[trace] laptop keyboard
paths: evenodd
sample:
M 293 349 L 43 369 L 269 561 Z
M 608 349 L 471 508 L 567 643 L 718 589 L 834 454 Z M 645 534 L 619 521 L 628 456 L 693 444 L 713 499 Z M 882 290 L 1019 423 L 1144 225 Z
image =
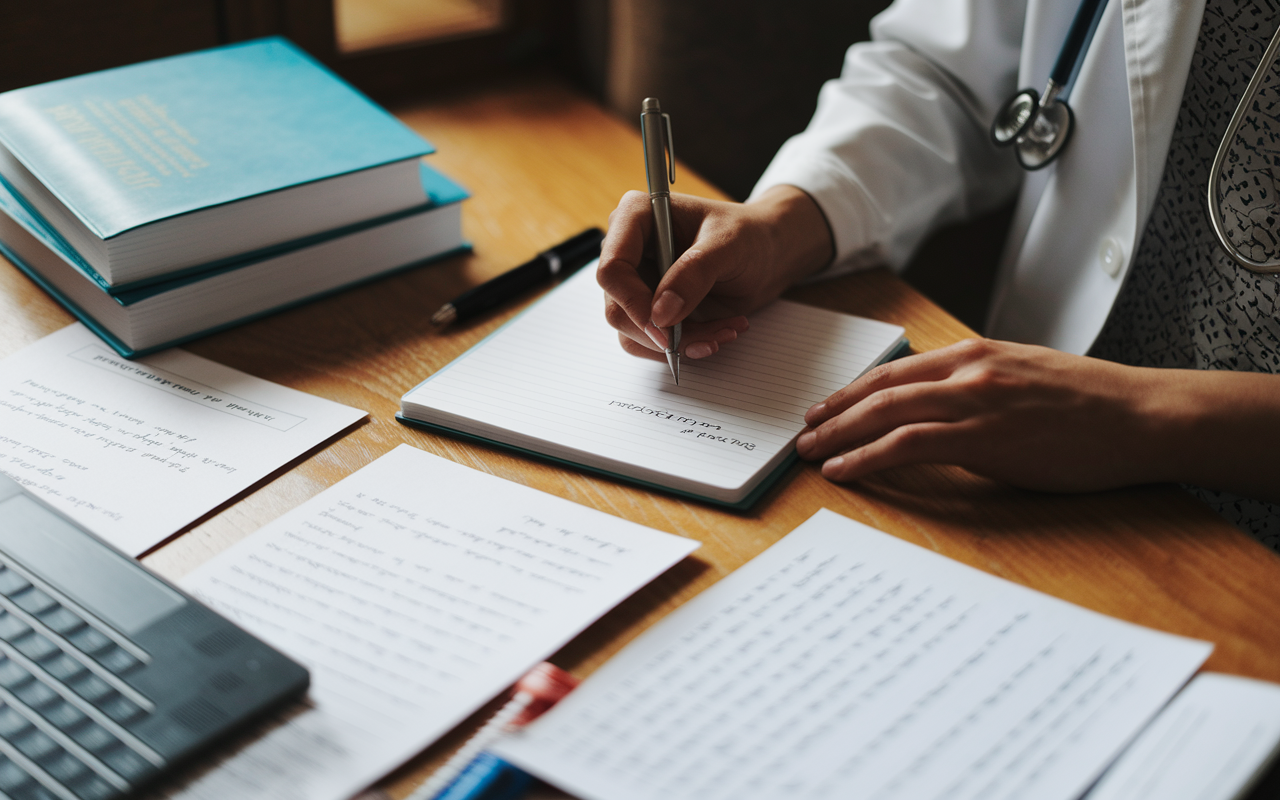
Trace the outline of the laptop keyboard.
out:
M 66 602 L 32 584 L 23 574 L 0 561 L 0 800 L 103 800 L 123 794 L 155 772 L 164 763 L 161 757 L 129 733 L 126 727 L 141 721 L 154 708 L 149 700 L 119 679 L 144 663 L 147 654 L 135 645 L 106 632 Z

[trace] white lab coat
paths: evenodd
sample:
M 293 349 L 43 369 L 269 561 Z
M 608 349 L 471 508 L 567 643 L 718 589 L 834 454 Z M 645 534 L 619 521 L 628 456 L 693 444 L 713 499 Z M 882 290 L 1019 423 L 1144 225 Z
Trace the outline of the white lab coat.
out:
M 1078 5 L 1070 0 L 898 0 L 872 22 L 873 40 L 850 48 L 841 77 L 823 86 L 811 125 L 783 146 L 753 192 L 754 197 L 772 185 L 791 184 L 806 190 L 820 204 L 832 228 L 837 252 L 832 273 L 874 263 L 901 266 L 924 236 L 939 225 L 986 210 L 1021 189 L 986 332 L 991 337 L 1043 344 L 1077 354 L 1085 353 L 1097 337 L 1126 276 L 1159 186 L 1204 8 L 1204 0 L 1110 0 L 1069 99 L 1077 121 L 1072 141 L 1054 166 L 1024 176 L 1010 152 L 992 147 L 987 130 L 998 107 L 1020 86 L 1042 91 Z

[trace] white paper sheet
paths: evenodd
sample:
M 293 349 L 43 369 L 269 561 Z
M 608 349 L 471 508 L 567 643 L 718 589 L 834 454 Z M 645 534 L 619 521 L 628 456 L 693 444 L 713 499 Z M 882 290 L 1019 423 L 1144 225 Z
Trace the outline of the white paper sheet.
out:
M 1205 660 L 1212 646 L 1121 622 L 1012 584 L 823 510 L 763 554 L 689 603 L 627 647 L 553 710 L 495 752 L 586 800 L 856 798 L 968 798 L 1066 800 L 1077 798 L 1130 738 Z
M 1197 676 L 1167 707 L 1089 793 L 1085 800 L 1229 800 L 1243 796 L 1254 779 L 1269 765 L 1280 745 L 1280 685 L 1222 674 L 1206 673 Z
M 176 796 L 183 798 L 340 800 L 368 785 L 439 737 L 627 596 L 696 548 L 698 543 L 631 523 L 402 445 L 202 566 L 181 582 L 186 590 L 307 666 L 312 673 L 311 707 L 250 745 Z
M 133 555 L 140 554 L 292 460 L 366 416 L 365 412 L 271 383 L 176 348 L 131 362 L 118 356 L 78 322 L 44 338 L 0 362 L 0 470 L 117 547 Z
M 804 412 L 886 357 L 902 339 L 902 327 L 780 300 L 751 317 L 751 329 L 710 359 L 682 361 L 680 386 L 676 386 L 666 363 L 636 358 L 623 352 L 603 316 L 602 293 L 589 266 L 517 319 L 403 397 L 402 410 L 409 416 L 635 478 L 729 502 L 737 501 L 786 457 L 804 425 Z

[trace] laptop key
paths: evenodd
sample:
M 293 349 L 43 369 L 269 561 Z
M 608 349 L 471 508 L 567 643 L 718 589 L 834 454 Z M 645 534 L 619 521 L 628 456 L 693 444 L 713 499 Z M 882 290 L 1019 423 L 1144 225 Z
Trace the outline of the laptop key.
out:
M 91 775 L 70 788 L 80 800 L 102 800 L 114 796 L 117 792 L 113 787 L 97 775 Z
M 99 758 L 116 773 L 130 783 L 136 783 L 144 776 L 156 769 L 152 764 L 122 744 L 107 753 L 100 754 Z
M 115 644 L 109 638 L 94 628 L 87 626 L 68 636 L 69 641 L 79 649 L 89 655 L 93 655 Z
M 33 681 L 12 691 L 14 695 L 29 707 L 38 710 L 62 699 L 58 693 L 44 683 L 37 681 Z
M 84 725 L 68 732 L 71 738 L 87 750 L 95 754 L 106 751 L 120 744 L 119 740 L 104 728 L 93 721 L 89 721 Z
M 87 673 L 79 679 L 73 682 L 69 682 L 68 686 L 79 695 L 92 703 L 97 703 L 114 692 L 110 685 L 97 676 L 91 673 Z
M 122 724 L 129 724 L 143 715 L 143 709 L 135 703 L 121 695 L 117 694 L 96 704 L 101 710 L 114 720 Z
M 0 738 L 11 740 L 25 732 L 27 728 L 32 727 L 28 719 L 9 705 L 0 706 Z
M 51 640 L 37 633 L 34 633 L 11 642 L 18 651 L 34 661 L 39 661 L 60 652 L 60 648 Z
M 57 601 L 52 597 L 38 588 L 30 587 L 28 590 L 10 595 L 10 599 L 20 608 L 34 615 L 50 610 L 58 605 Z
M 0 686 L 12 689 L 31 681 L 33 677 L 29 671 L 12 659 L 2 658 L 0 662 Z
M 39 763 L 46 773 L 60 783 L 67 785 L 84 779 L 91 770 L 77 758 L 65 750 L 60 749 L 55 753 L 46 757 Z
M 0 572 L 0 593 L 6 596 L 10 596 L 22 591 L 31 586 L 30 582 L 14 571 L 4 567 Z
M 62 683 L 70 682 L 81 676 L 87 669 L 81 662 L 65 652 L 61 652 L 41 662 L 40 666 L 50 675 Z
M 71 703 L 64 699 L 41 710 L 41 715 L 60 730 L 67 731 L 81 724 L 87 719 L 86 715 Z
M 58 796 L 39 783 L 34 782 L 16 791 L 13 795 L 14 800 L 61 800 Z
M 141 662 L 122 648 L 116 646 L 104 653 L 95 656 L 96 660 L 110 671 L 116 674 L 123 674 Z
M 23 637 L 31 632 L 31 628 L 24 622 L 15 615 L 3 611 L 0 615 L 0 638 L 10 642 Z
M 0 790 L 11 793 L 33 780 L 25 771 L 9 758 L 0 755 Z
M 83 627 L 87 624 L 81 617 L 61 605 L 41 613 L 38 618 L 51 629 L 64 636 Z
M 9 741 L 24 755 L 36 762 L 53 755 L 61 749 L 55 741 L 43 732 L 34 728 Z

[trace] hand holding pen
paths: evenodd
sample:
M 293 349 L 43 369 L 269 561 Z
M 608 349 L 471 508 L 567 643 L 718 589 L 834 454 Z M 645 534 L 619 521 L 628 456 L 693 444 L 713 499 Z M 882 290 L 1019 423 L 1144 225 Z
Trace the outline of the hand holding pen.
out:
M 605 318 L 617 330 L 622 348 L 632 355 L 665 360 L 670 339 L 666 331 L 680 323 L 679 353 L 685 359 L 707 358 L 748 330 L 747 315 L 769 303 L 791 284 L 821 269 L 831 260 L 834 249 L 825 218 L 812 198 L 798 188 L 778 185 L 745 205 L 668 192 L 674 252 L 681 253 L 655 286 L 645 278 L 660 261 L 654 206 L 650 195 L 637 191 L 627 192 L 611 216 L 609 231 L 603 244 L 597 277 L 606 294 Z

